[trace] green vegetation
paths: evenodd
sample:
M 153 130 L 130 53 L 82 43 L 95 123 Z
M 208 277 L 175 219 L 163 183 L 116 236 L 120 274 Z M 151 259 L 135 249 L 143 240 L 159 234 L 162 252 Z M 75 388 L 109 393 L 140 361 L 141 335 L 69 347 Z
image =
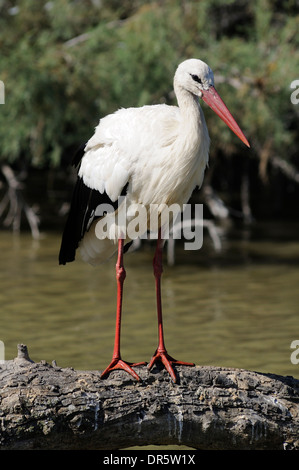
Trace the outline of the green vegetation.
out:
M 158 1 L 126 0 L 0 0 L 0 78 L 5 84 L 5 105 L 0 106 L 0 137 L 1 145 L 0 162 L 21 168 L 59 169 L 77 146 L 89 138 L 100 117 L 119 108 L 164 102 L 175 104 L 172 86 L 173 74 L 178 63 L 187 58 L 196 57 L 208 62 L 215 74 L 216 87 L 241 126 L 252 145 L 252 152 L 247 151 L 225 125 L 204 106 L 212 141 L 211 154 L 211 165 L 215 176 L 221 157 L 231 161 L 234 155 L 240 154 L 259 163 L 255 171 L 265 177 L 269 163 L 274 157 L 287 162 L 290 175 L 295 173 L 298 166 L 298 107 L 290 102 L 290 83 L 298 78 L 299 48 L 299 22 L 298 1 L 288 0 L 283 2 L 263 0 L 211 0 L 162 0 Z M 225 191 L 225 185 L 218 174 L 215 181 L 220 191 Z

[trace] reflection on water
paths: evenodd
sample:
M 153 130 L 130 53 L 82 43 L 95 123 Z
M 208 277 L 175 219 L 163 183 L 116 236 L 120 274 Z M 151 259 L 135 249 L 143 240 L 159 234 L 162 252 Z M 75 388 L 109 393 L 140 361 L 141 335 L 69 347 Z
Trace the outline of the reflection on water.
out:
M 299 241 L 286 235 L 285 227 L 280 234 L 271 228 L 270 236 L 260 231 L 243 233 L 243 237 L 225 241 L 222 253 L 216 255 L 209 240 L 205 240 L 203 249 L 197 252 L 184 252 L 179 246 L 177 250 L 177 264 L 173 267 L 165 266 L 162 283 L 166 344 L 170 354 L 179 359 L 199 364 L 235 367 L 298 377 L 299 365 L 293 365 L 290 360 L 292 340 L 299 339 L 298 317 L 299 303 Z M 28 344 L 30 357 L 35 361 L 56 359 L 58 366 L 82 369 L 103 369 L 110 361 L 113 349 L 116 295 L 114 259 L 96 269 L 80 261 L 59 267 L 57 259 L 61 235 L 48 233 L 38 242 L 33 242 L 29 234 L 17 238 L 6 232 L 0 232 L 1 263 L 0 268 L 0 301 L 1 309 L 0 338 L 5 344 L 6 360 L 15 357 L 17 343 Z M 124 359 L 132 361 L 149 360 L 157 345 L 157 333 L 154 282 L 152 271 L 153 246 L 147 245 L 141 250 L 125 256 L 127 275 L 125 286 L 122 334 L 122 353 Z

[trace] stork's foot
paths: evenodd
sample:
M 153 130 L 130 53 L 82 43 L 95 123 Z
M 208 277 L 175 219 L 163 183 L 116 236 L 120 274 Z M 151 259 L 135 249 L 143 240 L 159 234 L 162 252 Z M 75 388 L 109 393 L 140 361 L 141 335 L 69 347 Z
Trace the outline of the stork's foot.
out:
M 136 363 L 132 363 L 124 361 L 119 357 L 115 358 L 113 358 L 111 362 L 107 368 L 102 372 L 101 377 L 101 378 L 105 378 L 112 370 L 123 370 L 130 374 L 132 376 L 138 381 L 142 381 L 141 380 L 139 376 L 132 368 L 138 366 L 144 365 L 148 364 L 145 362 Z
M 153 367 L 155 363 L 160 362 L 164 365 L 171 377 L 173 382 L 175 383 L 177 382 L 177 378 L 172 366 L 173 364 L 175 365 L 192 366 L 196 366 L 194 365 L 196 364 L 187 362 L 179 361 L 173 358 L 168 354 L 166 350 L 156 350 L 156 351 L 151 360 L 148 366 L 149 371 L 152 367 Z

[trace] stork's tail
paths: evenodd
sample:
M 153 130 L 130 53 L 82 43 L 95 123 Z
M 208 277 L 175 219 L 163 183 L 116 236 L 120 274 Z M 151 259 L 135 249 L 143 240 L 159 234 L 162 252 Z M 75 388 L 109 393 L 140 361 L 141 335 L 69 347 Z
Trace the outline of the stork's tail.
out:
M 106 192 L 101 193 L 97 190 L 89 187 L 83 182 L 83 178 L 78 176 L 73 193 L 69 212 L 62 238 L 59 256 L 59 264 L 64 264 L 75 260 L 76 251 L 79 246 L 83 259 L 92 264 L 98 264 L 111 257 L 117 249 L 117 245 L 114 240 L 103 239 L 95 234 L 95 222 L 100 218 L 96 214 L 97 208 L 102 205 L 111 205 L 116 212 L 118 208 L 118 200 L 113 202 L 109 197 Z M 85 153 L 85 145 L 81 145 L 75 155 L 72 164 L 76 167 L 80 167 L 82 159 Z M 128 186 L 128 181 L 121 191 L 120 197 L 126 195 Z M 125 243 L 129 242 L 128 239 Z

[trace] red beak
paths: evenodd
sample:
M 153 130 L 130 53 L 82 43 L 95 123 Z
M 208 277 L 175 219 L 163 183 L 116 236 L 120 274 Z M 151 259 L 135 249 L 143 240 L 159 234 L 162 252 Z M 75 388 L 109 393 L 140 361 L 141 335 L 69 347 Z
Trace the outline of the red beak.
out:
M 209 89 L 202 91 L 202 98 L 205 102 L 228 126 L 240 139 L 246 146 L 251 147 L 245 136 L 238 125 L 228 109 L 214 87 L 210 85 Z

